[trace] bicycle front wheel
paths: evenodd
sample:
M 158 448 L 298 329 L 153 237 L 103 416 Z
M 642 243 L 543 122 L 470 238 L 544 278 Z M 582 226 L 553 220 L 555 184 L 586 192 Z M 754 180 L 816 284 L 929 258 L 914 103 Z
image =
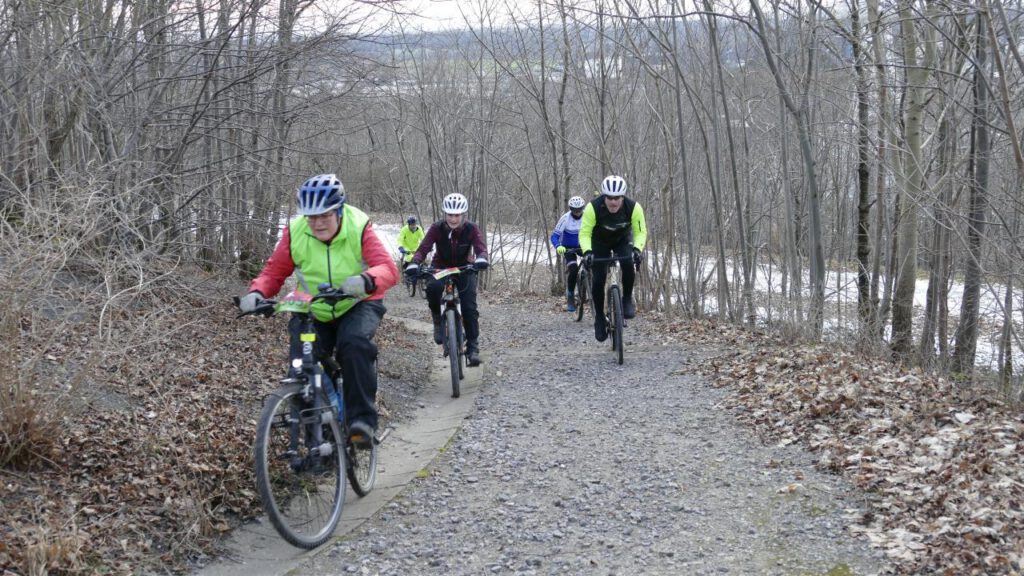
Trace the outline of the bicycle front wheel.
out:
M 330 539 L 341 517 L 346 488 L 344 443 L 336 416 L 325 393 L 321 399 L 322 408 L 316 408 L 302 397 L 303 385 L 293 385 L 284 387 L 267 397 L 258 423 L 255 447 L 256 484 L 266 512 L 273 526 L 284 539 L 297 547 L 312 549 Z
M 410 297 L 415 297 L 418 281 L 414 279 L 413 280 L 407 281 L 407 285 L 408 291 Z
M 459 341 L 457 331 L 457 318 L 454 310 L 449 310 L 445 312 L 446 330 L 446 335 L 445 342 L 450 363 L 451 380 L 452 388 L 452 397 L 457 399 L 460 395 L 460 362 Z
M 624 319 L 622 309 L 622 302 L 620 290 L 618 286 L 611 286 L 608 292 L 608 303 L 612 315 L 611 324 L 614 328 L 612 341 L 613 349 L 617 357 L 617 363 L 621 365 L 624 360 L 623 341 Z
M 457 347 L 459 358 L 458 367 L 459 365 L 458 375 L 460 380 L 464 379 L 464 367 L 467 361 L 465 351 L 465 332 L 463 324 L 463 320 L 461 316 L 457 316 L 456 319 Z
M 581 321 L 584 315 L 584 308 L 587 304 L 588 299 L 589 281 L 589 276 L 585 271 L 580 270 L 578 277 L 577 285 L 574 302 L 576 308 L 575 319 L 577 322 Z

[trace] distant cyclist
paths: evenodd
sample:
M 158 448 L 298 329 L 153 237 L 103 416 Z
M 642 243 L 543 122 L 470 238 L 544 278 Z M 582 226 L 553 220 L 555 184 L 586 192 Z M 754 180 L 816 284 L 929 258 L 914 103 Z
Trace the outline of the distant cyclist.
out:
M 639 267 L 646 241 L 647 229 L 642 206 L 636 201 L 625 196 L 627 185 L 622 176 L 610 175 L 603 180 L 601 186 L 602 195 L 588 203 L 583 214 L 579 239 L 585 262 L 592 267 L 592 294 L 595 311 L 595 338 L 599 341 L 605 341 L 608 335 L 604 307 L 604 291 L 609 263 L 593 263 L 594 258 L 608 258 L 613 254 L 619 257 L 632 257 L 632 265 L 620 263 L 622 275 L 623 315 L 626 320 L 635 317 L 636 311 L 633 295 L 635 276 L 635 267 Z
M 581 196 L 573 196 L 568 201 L 569 210 L 560 217 L 551 235 L 551 242 L 558 254 L 565 257 L 565 261 L 567 276 L 567 289 L 566 293 L 567 307 L 568 312 L 575 312 L 574 297 L 578 273 L 578 256 L 574 253 L 566 254 L 567 250 L 579 249 L 579 235 L 585 203 Z
M 379 350 L 372 340 L 385 312 L 382 301 L 385 291 L 396 284 L 398 272 L 386 248 L 374 231 L 368 215 L 346 202 L 344 187 L 336 174 L 321 174 L 308 179 L 297 191 L 298 214 L 283 230 L 281 238 L 259 275 L 251 282 L 248 293 L 239 300 L 239 307 L 244 312 L 253 311 L 266 299 L 277 294 L 287 278 L 298 268 L 314 296 L 323 283 L 357 297 L 330 304 L 320 301 L 312 305 L 317 342 L 322 354 L 333 354 L 340 365 L 344 381 L 343 396 L 353 442 L 366 447 L 377 429 L 378 415 L 375 405 L 377 382 L 373 365 Z M 289 324 L 290 331 L 297 332 L 299 324 L 294 321 Z M 292 358 L 299 351 L 291 350 Z
M 424 230 L 418 224 L 418 219 L 414 216 L 409 216 L 406 221 L 406 225 L 401 228 L 398 235 L 398 239 L 399 251 L 402 255 L 402 260 L 403 264 L 408 264 L 425 236 Z
M 406 268 L 406 274 L 413 275 L 419 273 L 419 267 L 431 249 L 436 249 L 431 265 L 436 268 L 458 267 L 472 263 L 477 270 L 485 270 L 488 266 L 488 255 L 483 236 L 477 226 L 467 220 L 468 201 L 464 195 L 452 192 L 443 199 L 442 206 L 445 218 L 432 225 Z M 476 274 L 461 274 L 454 280 L 458 291 L 466 338 L 466 355 L 469 366 L 480 365 L 478 337 L 479 333 L 479 316 L 476 299 Z M 443 331 L 440 305 L 444 284 L 443 280 L 432 279 L 427 287 L 427 299 L 434 326 L 433 334 L 436 344 L 443 344 Z

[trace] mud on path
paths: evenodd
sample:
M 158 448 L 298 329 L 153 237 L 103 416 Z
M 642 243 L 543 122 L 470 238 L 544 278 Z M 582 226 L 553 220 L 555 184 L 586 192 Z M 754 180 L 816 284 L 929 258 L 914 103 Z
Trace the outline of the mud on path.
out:
M 846 532 L 844 516 L 855 515 L 860 503 L 854 490 L 840 479 L 815 470 L 810 455 L 796 447 L 766 446 L 718 405 L 724 394 L 681 368 L 715 351 L 678 343 L 665 344 L 656 327 L 642 317 L 630 322 L 626 332 L 626 362 L 617 366 L 608 343 L 596 343 L 589 315 L 579 325 L 551 298 L 510 299 L 481 294 L 484 385 L 460 431 L 421 476 L 369 520 L 299 568 L 300 573 L 352 574 L 739 574 L 822 575 L 873 574 L 886 570 L 881 555 Z M 424 301 L 398 293 L 388 297 L 389 315 L 428 320 Z

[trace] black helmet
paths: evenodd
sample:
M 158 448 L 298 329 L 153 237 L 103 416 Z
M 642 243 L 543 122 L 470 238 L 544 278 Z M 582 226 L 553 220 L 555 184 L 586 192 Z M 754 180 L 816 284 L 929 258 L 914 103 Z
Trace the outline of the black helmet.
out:
M 418 219 L 414 216 L 409 216 L 406 221 L 408 225 L 416 224 Z

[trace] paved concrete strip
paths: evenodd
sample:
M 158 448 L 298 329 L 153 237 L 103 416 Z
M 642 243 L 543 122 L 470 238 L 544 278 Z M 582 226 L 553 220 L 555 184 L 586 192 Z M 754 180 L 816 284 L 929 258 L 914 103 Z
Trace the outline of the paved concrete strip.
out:
M 425 469 L 448 443 L 473 405 L 483 379 L 483 368 L 464 368 L 460 399 L 452 399 L 448 360 L 438 354 L 431 372 L 431 381 L 420 398 L 423 407 L 415 411 L 409 420 L 396 425 L 380 446 L 378 457 L 378 477 L 373 491 L 361 499 L 349 488 L 341 520 L 332 540 L 339 539 L 360 525 L 399 494 L 421 471 Z M 296 548 L 283 540 L 264 516 L 235 530 L 226 544 L 225 556 L 195 573 L 200 576 L 254 576 L 287 574 L 305 561 L 331 549 L 331 540 L 311 552 Z

